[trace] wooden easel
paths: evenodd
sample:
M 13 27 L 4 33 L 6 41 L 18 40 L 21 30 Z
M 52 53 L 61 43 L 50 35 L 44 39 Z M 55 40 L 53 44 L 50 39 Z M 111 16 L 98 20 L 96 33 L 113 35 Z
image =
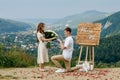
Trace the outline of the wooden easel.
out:
M 94 70 L 94 46 L 99 45 L 100 34 L 101 28 L 101 24 L 99 23 L 79 23 L 78 25 L 78 29 L 76 39 L 76 43 L 81 45 L 80 50 L 80 52 L 78 60 L 78 65 L 80 65 L 80 64 L 85 62 L 86 61 L 89 62 L 90 66 L 93 65 L 92 69 L 93 68 Z M 85 61 L 84 61 L 81 60 L 83 49 L 83 47 L 86 47 L 86 50 Z
M 93 69 L 94 67 L 94 46 L 86 46 L 86 54 L 85 61 L 87 61 L 91 64 L 93 65 Z M 83 63 L 85 62 L 81 60 L 82 52 L 82 50 L 84 46 L 82 45 L 81 44 L 80 51 L 80 52 L 78 60 L 78 65 L 82 63 Z

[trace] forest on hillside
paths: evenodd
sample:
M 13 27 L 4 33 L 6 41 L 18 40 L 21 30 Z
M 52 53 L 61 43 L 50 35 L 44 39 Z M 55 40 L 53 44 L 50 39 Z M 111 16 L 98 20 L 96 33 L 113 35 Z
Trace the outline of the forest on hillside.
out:
M 107 37 L 109 38 L 104 38 L 100 40 L 100 44 L 97 46 L 95 46 L 95 67 L 99 68 L 110 67 L 120 67 L 120 35 L 114 35 L 116 36 Z M 27 51 L 26 51 L 18 47 L 14 47 L 14 46 L 10 49 L 6 49 L 6 47 L 1 44 L 0 45 L 0 67 L 24 67 L 37 66 L 36 61 L 37 50 L 36 48 L 36 52 L 32 54 L 28 54 L 31 52 Z M 72 66 L 75 66 L 78 59 L 80 49 L 80 45 L 75 44 L 74 49 L 72 62 Z M 51 55 L 61 54 L 62 51 L 58 48 L 58 49 L 51 48 L 50 50 L 49 48 L 49 57 L 53 56 Z M 46 63 L 46 65 L 54 66 L 52 62 L 51 63 L 51 59 L 49 63 Z M 82 52 L 85 53 L 85 47 Z M 82 57 L 83 60 L 85 55 L 83 54 Z M 60 53 L 57 53 L 58 52 Z

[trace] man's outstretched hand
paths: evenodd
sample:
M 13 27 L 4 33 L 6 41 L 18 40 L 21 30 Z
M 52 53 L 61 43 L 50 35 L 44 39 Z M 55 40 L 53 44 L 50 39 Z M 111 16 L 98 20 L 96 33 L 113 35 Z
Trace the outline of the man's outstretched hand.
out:
M 59 39 L 57 39 L 58 43 L 62 43 L 63 42 Z

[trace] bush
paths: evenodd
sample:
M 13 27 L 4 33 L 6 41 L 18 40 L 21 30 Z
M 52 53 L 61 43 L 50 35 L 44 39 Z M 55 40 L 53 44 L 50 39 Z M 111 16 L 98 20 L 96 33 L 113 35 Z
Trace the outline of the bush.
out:
M 117 62 L 116 63 L 116 67 L 120 67 L 120 61 L 119 61 Z
M 0 56 L 0 66 L 3 67 L 25 67 L 32 66 L 36 64 L 36 59 L 34 57 L 29 55 L 22 50 L 18 49 L 16 49 L 12 48 L 11 50 L 1 55 Z

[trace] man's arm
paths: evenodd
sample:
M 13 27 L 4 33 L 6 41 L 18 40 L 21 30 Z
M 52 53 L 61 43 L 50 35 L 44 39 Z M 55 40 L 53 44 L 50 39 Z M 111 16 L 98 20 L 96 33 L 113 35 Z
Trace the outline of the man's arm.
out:
M 58 39 L 58 41 L 62 50 L 66 49 L 66 48 L 60 39 Z

